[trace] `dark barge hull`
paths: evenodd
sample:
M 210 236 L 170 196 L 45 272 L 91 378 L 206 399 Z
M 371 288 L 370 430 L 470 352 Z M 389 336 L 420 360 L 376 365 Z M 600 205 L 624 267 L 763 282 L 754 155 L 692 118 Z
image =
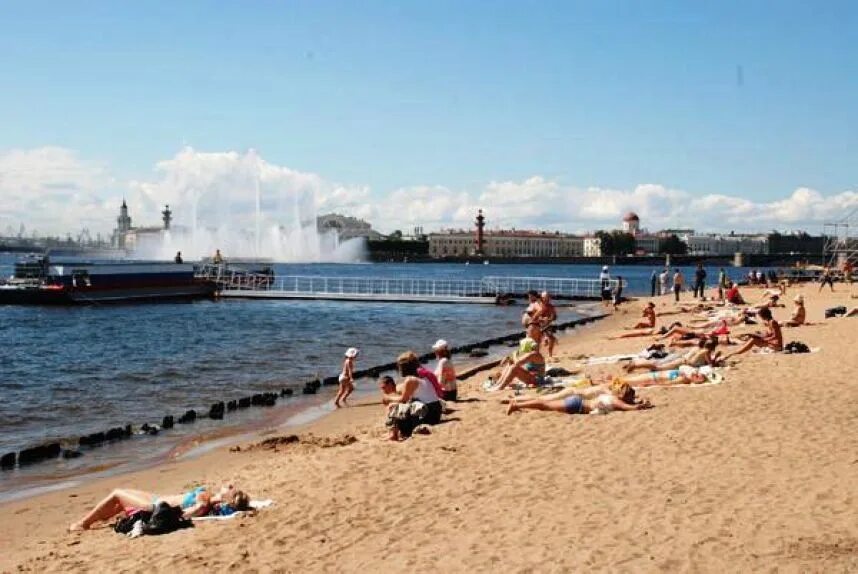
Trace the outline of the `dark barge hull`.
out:
M 114 302 L 148 302 L 166 300 L 187 300 L 212 298 L 216 290 L 215 284 L 208 282 L 187 286 L 151 287 L 104 289 L 89 289 L 85 288 L 69 289 L 47 289 L 36 287 L 6 288 L 0 286 L 0 305 L 10 304 L 21 305 L 75 305 L 98 304 Z

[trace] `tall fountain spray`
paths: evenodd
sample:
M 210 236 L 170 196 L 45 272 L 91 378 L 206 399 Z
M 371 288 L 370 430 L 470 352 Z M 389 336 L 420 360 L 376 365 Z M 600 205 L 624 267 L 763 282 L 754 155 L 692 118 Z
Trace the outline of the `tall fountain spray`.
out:
M 317 197 L 320 180 L 314 176 L 267 164 L 252 150 L 246 153 L 205 154 L 186 149 L 176 157 L 181 169 L 168 173 L 163 184 L 163 202 L 171 205 L 176 218 L 169 235 L 162 233 L 143 238 L 138 235 L 138 249 L 134 256 L 170 260 L 178 250 L 189 260 L 210 256 L 219 248 L 226 257 L 263 258 L 281 262 L 352 262 L 364 259 L 365 247 L 362 239 L 339 242 L 334 231 L 320 232 L 317 226 Z

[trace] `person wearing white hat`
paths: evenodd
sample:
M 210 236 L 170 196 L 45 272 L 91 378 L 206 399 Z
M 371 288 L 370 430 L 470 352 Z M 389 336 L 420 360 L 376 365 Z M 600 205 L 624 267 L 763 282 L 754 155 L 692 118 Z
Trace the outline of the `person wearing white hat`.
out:
M 448 343 L 444 339 L 440 339 L 433 344 L 432 348 L 438 361 L 435 371 L 435 374 L 443 390 L 441 398 L 446 401 L 457 401 L 457 380 L 455 368 L 452 362 Z
M 335 399 L 335 406 L 338 408 L 346 404 L 347 398 L 351 395 L 354 390 L 354 368 L 355 360 L 359 353 L 357 348 L 352 347 L 346 350 L 341 373 L 338 378 L 339 382 L 339 388 L 338 393 Z
M 797 294 L 794 298 L 795 307 L 789 320 L 784 323 L 784 326 L 789 327 L 797 327 L 805 324 L 806 320 L 806 311 L 804 305 L 804 299 L 801 294 Z
M 604 306 L 611 306 L 611 279 L 608 266 L 604 265 L 599 277 L 600 281 L 601 298 Z

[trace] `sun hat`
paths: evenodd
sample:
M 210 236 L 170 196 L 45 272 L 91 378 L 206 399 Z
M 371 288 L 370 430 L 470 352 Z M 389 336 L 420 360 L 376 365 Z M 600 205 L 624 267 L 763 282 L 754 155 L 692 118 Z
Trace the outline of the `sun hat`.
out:
M 432 349 L 435 351 L 448 347 L 448 345 L 447 341 L 443 339 L 439 339 L 432 345 Z
M 549 292 L 547 291 L 542 291 L 541 293 L 541 297 L 544 298 L 548 298 L 549 296 Z
M 610 268 L 606 265 L 605 264 L 602 268 L 603 271 L 606 271 Z
M 798 294 L 794 297 L 794 301 L 797 303 L 803 303 L 804 301 L 803 295 L 802 294 Z
M 359 349 L 352 347 L 348 349 L 347 349 L 345 353 L 346 358 L 347 357 L 352 358 L 356 357 L 359 353 Z

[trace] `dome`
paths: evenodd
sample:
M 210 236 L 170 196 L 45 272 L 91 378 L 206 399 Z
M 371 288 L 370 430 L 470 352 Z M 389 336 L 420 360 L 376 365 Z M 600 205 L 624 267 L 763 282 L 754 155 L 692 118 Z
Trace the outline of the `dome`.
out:
M 636 213 L 632 212 L 628 212 L 623 218 L 623 221 L 626 222 L 636 221 L 640 221 L 640 219 Z

